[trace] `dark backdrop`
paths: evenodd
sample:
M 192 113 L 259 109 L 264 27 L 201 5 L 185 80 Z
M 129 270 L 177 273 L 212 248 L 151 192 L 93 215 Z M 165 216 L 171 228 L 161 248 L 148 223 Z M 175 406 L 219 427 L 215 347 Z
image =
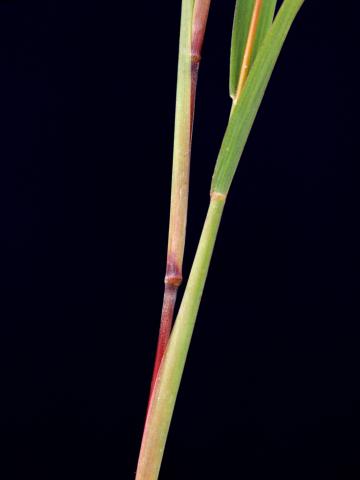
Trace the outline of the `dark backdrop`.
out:
M 76 478 L 133 479 L 145 412 L 161 306 L 167 234 L 180 2 L 54 2 L 4 2 L 0 3 L 1 235 L 5 241 L 1 271 L 3 279 L 1 329 L 1 477 L 51 479 Z M 188 479 L 348 479 L 359 478 L 359 343 L 356 311 L 359 287 L 357 222 L 359 177 L 355 167 L 356 116 L 352 107 L 356 53 L 354 2 L 346 2 L 347 11 L 340 15 L 341 2 L 306 1 L 286 42 L 238 170 L 225 211 L 166 450 L 161 479 Z M 228 69 L 230 34 L 234 1 L 213 0 L 201 67 L 195 125 L 188 232 L 184 274 L 188 274 L 207 207 L 211 174 L 229 114 Z

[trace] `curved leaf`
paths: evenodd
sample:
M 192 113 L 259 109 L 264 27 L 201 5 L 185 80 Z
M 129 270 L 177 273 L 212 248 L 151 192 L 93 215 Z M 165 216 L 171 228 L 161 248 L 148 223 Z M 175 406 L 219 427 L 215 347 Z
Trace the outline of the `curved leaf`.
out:
M 235 10 L 232 35 L 230 59 L 230 81 L 229 83 L 230 95 L 233 99 L 236 93 L 237 87 L 249 31 L 255 0 L 237 0 Z M 264 0 L 261 7 L 256 34 L 250 65 L 252 65 L 256 57 L 258 50 L 262 43 L 273 21 L 277 0 Z
M 291 25 L 304 0 L 284 0 L 283 4 L 278 13 L 259 50 L 241 96 L 233 111 L 228 124 L 216 164 L 212 182 L 211 190 L 227 195 L 229 189 L 241 156 L 267 86 L 272 72 Z
M 251 21 L 255 0 L 237 0 L 236 3 L 233 24 L 231 43 L 230 62 L 230 70 L 229 91 L 232 98 L 235 96 L 243 57 L 244 55 L 249 29 Z

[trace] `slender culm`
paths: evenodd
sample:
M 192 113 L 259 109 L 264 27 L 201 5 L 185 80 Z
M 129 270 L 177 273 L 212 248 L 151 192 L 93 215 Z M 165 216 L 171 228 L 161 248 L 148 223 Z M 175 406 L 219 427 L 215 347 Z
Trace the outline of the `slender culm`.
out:
M 198 73 L 203 43 L 211 0 L 183 0 L 183 11 L 181 23 L 179 59 L 178 64 L 178 87 L 177 92 L 174 149 L 172 187 L 167 259 L 163 302 L 158 340 L 150 391 L 150 397 L 162 358 L 171 332 L 178 289 L 182 282 L 182 268 L 186 231 L 187 209 L 188 199 L 191 145 L 196 93 Z

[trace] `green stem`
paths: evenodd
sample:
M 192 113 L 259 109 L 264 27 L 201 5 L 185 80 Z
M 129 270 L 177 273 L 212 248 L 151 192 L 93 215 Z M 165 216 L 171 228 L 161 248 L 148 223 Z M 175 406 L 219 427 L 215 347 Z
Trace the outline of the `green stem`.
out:
M 193 106 L 195 95 L 192 83 L 192 58 L 191 54 L 192 36 L 192 29 L 194 0 L 183 0 L 182 4 L 179 49 L 175 121 L 172 179 L 171 186 L 171 198 L 167 255 L 166 272 L 164 281 L 165 285 L 159 333 L 150 391 L 150 398 L 161 362 L 171 331 L 178 288 L 182 282 L 182 268 L 186 231 L 189 183 Z
M 182 375 L 201 299 L 217 234 L 225 202 L 225 196 L 213 192 L 200 240 L 178 315 L 159 371 L 150 402 L 138 464 L 136 480 L 156 480 L 158 477 L 168 432 Z
M 166 270 L 163 303 L 158 341 L 150 392 L 150 398 L 158 371 L 171 331 L 178 288 L 182 282 L 182 267 L 186 229 L 189 177 L 189 171 L 191 152 L 191 144 L 198 74 L 202 48 L 211 0 L 184 0 L 181 26 L 176 110 L 172 188 L 169 230 L 167 264 Z M 193 5 L 193 11 L 191 16 L 191 5 Z

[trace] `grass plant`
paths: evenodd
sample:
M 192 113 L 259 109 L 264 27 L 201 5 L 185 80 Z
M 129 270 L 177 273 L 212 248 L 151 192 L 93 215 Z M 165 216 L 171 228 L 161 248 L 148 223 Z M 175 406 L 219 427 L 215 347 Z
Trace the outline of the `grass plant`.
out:
M 227 127 L 216 163 L 210 191 L 210 203 L 189 277 L 174 326 L 171 330 L 177 291 L 182 279 L 182 263 L 185 241 L 189 180 L 190 155 L 195 95 L 200 54 L 210 0 L 182 0 L 176 112 L 173 168 L 167 268 L 166 272 L 164 300 L 158 346 L 147 414 L 137 469 L 136 480 L 157 480 L 159 473 L 169 428 L 211 259 L 227 196 L 247 140 L 273 70 L 289 30 L 304 0 L 284 0 L 274 19 L 274 14 L 277 2 L 273 0 L 236 0 L 230 59 L 230 95 L 232 99 L 232 106 Z

